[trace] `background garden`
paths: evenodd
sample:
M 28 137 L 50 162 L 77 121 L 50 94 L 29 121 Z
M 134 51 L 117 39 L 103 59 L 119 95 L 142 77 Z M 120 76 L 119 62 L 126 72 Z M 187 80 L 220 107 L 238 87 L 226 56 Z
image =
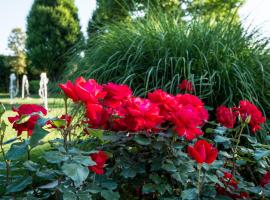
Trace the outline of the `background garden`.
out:
M 97 0 L 97 6 L 89 22 L 86 35 L 82 34 L 77 8 L 72 0 L 35 0 L 27 17 L 26 33 L 17 27 L 12 30 L 8 39 L 9 55 L 0 55 L 0 101 L 6 110 L 2 116 L 0 108 L 0 121 L 8 125 L 5 129 L 5 136 L 1 137 L 1 152 L 10 151 L 14 137 L 19 139 L 26 148 L 29 137 L 25 133 L 17 137 L 17 133 L 11 126 L 7 118 L 15 115 L 11 108 L 26 104 L 43 104 L 38 95 L 40 73 L 46 72 L 49 79 L 48 89 L 49 97 L 48 117 L 42 127 L 49 121 L 56 130 L 46 136 L 36 139 L 31 159 L 27 155 L 15 153 L 14 176 L 15 182 L 1 181 L 0 198 L 55 199 L 180 199 L 268 199 L 270 195 L 270 186 L 265 183 L 260 187 L 268 186 L 263 189 L 257 186 L 264 175 L 270 170 L 269 123 L 267 119 L 270 113 L 270 53 L 269 38 L 263 37 L 259 29 L 244 28 L 239 16 L 239 10 L 245 4 L 245 0 L 127 0 Z M 169 94 L 176 95 L 181 92 L 180 84 L 186 79 L 193 89 L 185 88 L 183 93 L 190 93 L 203 101 L 203 105 L 209 114 L 208 125 L 199 124 L 209 141 L 214 140 L 216 147 L 222 148 L 222 155 L 226 159 L 239 164 L 239 172 L 233 164 L 215 162 L 212 167 L 202 166 L 205 173 L 202 183 L 200 177 L 194 181 L 199 185 L 198 190 L 190 184 L 188 177 L 182 174 L 178 176 L 176 172 L 196 173 L 191 165 L 183 166 L 181 162 L 189 162 L 184 147 L 189 144 L 181 140 L 181 148 L 174 143 L 178 142 L 171 133 L 171 122 L 165 125 L 170 128 L 168 137 L 162 134 L 155 136 L 134 136 L 134 141 L 120 134 L 113 137 L 99 129 L 111 130 L 106 126 L 86 126 L 74 127 L 74 134 L 63 121 L 67 117 L 59 118 L 69 110 L 77 121 L 82 121 L 84 108 L 77 106 L 78 101 L 86 105 L 87 117 L 91 119 L 88 103 L 79 98 L 75 99 L 65 88 L 74 86 L 66 85 L 59 88 L 58 84 L 71 80 L 75 87 L 77 82 L 87 84 L 77 78 L 81 76 L 87 79 L 95 79 L 99 85 L 110 83 L 125 84 L 130 87 L 136 97 L 152 99 L 148 95 L 160 89 Z M 49 166 L 44 172 L 53 169 L 53 165 L 70 167 L 73 163 L 64 164 L 59 155 L 69 152 L 70 159 L 85 167 L 87 162 L 92 167 L 94 158 L 85 161 L 85 153 L 104 149 L 108 152 L 105 160 L 111 158 L 106 176 L 91 176 L 87 183 L 84 172 L 78 173 L 77 177 L 70 175 L 71 168 L 65 168 L 64 174 L 74 182 L 67 182 L 61 172 L 55 170 L 54 178 L 45 179 L 44 176 L 35 174 L 45 165 Z M 237 107 L 240 100 L 246 100 L 257 106 L 266 120 L 261 129 L 252 134 L 248 127 L 248 117 L 243 118 Z M 21 88 L 22 75 L 27 74 L 29 81 L 30 95 L 22 100 L 20 92 L 11 104 L 8 93 L 9 76 L 13 72 L 17 77 L 17 87 Z M 239 126 L 224 128 L 221 122 L 215 124 L 216 108 L 221 105 L 225 105 L 240 113 L 236 120 Z M 159 176 L 158 169 L 142 171 L 141 164 L 152 156 L 159 162 L 162 156 L 167 158 L 167 154 L 157 155 L 154 150 L 165 149 L 175 157 L 180 156 L 179 160 L 172 158 L 166 160 L 161 173 L 165 176 Z M 235 178 L 229 177 L 226 185 L 220 175 L 211 176 L 210 171 L 227 165 L 232 168 L 232 176 L 237 176 L 237 189 L 231 182 Z M 9 179 L 4 175 L 8 159 L 2 154 L 0 179 Z M 46 157 L 44 162 L 43 154 L 55 149 L 59 150 L 54 162 Z M 25 169 L 29 171 L 31 182 L 17 181 L 16 176 L 21 173 L 26 175 Z M 203 196 L 205 189 L 218 191 L 208 196 Z M 64 139 L 60 141 L 61 137 L 70 132 L 69 142 Z M 67 150 L 70 146 L 81 150 L 75 153 Z M 142 188 L 130 186 L 132 181 L 137 184 L 142 183 Z M 135 155 L 144 151 L 140 161 Z M 101 111 L 94 107 L 90 107 L 100 115 Z M 19 123 L 26 123 L 24 115 Z M 59 143 L 64 145 L 64 150 L 58 147 Z M 43 180 L 36 183 L 35 176 Z M 46 144 L 37 145 L 40 139 Z M 65 95 L 75 102 L 67 101 Z M 59 130 L 65 126 L 67 132 Z M 241 133 L 245 139 L 240 142 Z M 19 163 L 25 160 L 24 167 Z M 41 164 L 39 169 L 35 163 Z M 144 176 L 151 171 L 149 177 Z M 182 186 L 178 189 L 177 182 Z M 171 172 L 172 178 L 167 177 Z M 118 159 L 112 155 L 119 155 Z M 159 146 L 162 140 L 164 145 Z M 198 168 L 201 174 L 201 166 Z

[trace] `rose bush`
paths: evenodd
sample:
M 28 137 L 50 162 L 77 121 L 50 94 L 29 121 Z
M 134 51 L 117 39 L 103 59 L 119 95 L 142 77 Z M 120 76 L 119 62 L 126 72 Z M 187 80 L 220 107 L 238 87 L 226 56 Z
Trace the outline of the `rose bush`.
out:
M 240 101 L 238 105 L 229 108 L 223 105 L 217 108 L 216 112 L 208 111 L 202 100 L 192 94 L 193 90 L 191 82 L 184 80 L 179 87 L 184 93 L 175 95 L 169 94 L 159 89 L 149 93 L 146 98 L 137 97 L 132 95 L 132 90 L 126 85 L 110 83 L 101 85 L 92 79 L 88 80 L 80 77 L 73 82 L 69 81 L 58 86 L 64 91 L 65 112 L 54 118 L 46 117 L 47 112 L 42 106 L 27 104 L 14 109 L 18 114 L 9 118 L 11 125 L 18 133 L 17 137 L 7 141 L 5 139 L 7 123 L 1 119 L 0 142 L 3 161 L 0 165 L 1 175 L 1 196 L 6 199 L 15 198 L 40 199 L 159 199 L 255 199 L 270 199 L 269 157 L 270 153 L 270 146 L 258 142 L 255 135 L 261 130 L 266 119 L 256 106 L 245 100 Z M 46 144 L 50 146 L 38 160 L 32 160 L 32 150 Z M 48 141 L 43 140 L 47 134 L 55 134 L 56 130 L 63 137 Z M 67 105 L 68 98 L 72 100 L 75 106 L 70 109 Z M 0 119 L 5 110 L 1 103 L 0 110 Z M 21 136 L 22 132 L 27 132 L 27 139 Z M 6 151 L 4 147 L 9 144 L 10 148 Z

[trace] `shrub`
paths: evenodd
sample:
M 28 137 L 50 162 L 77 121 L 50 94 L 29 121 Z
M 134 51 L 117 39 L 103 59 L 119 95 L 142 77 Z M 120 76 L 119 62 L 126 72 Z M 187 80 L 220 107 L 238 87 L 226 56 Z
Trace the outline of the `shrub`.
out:
M 225 21 L 213 23 L 197 20 L 190 22 L 183 22 L 180 18 L 168 16 L 158 13 L 150 14 L 146 19 L 138 19 L 128 23 L 117 23 L 106 26 L 103 31 L 99 34 L 90 38 L 89 46 L 85 53 L 85 59 L 75 59 L 80 67 L 74 73 L 74 67 L 71 72 L 65 74 L 72 79 L 80 75 L 94 78 L 103 83 L 110 81 L 127 84 L 134 89 L 135 94 L 142 96 L 146 95 L 148 91 L 152 91 L 156 88 L 161 88 L 165 91 L 176 94 L 178 85 L 182 79 L 188 79 L 194 83 L 196 90 L 196 94 L 201 98 L 210 106 L 214 107 L 222 103 L 231 105 L 239 100 L 244 98 L 256 103 L 263 109 L 269 112 L 270 64 L 269 39 L 260 39 L 257 30 L 249 31 L 244 31 L 241 25 L 234 23 L 229 19 Z
M 0 145 L 4 160 L 0 166 L 4 176 L 0 180 L 3 191 L 0 197 L 7 198 L 15 197 L 31 199 L 35 198 L 44 199 L 116 199 L 181 199 L 185 200 L 200 199 L 266 199 L 270 198 L 269 177 L 269 149 L 267 145 L 258 143 L 254 135 L 261 129 L 265 119 L 260 110 L 253 104 L 246 100 L 239 101 L 239 105 L 229 108 L 223 105 L 217 109 L 217 122 L 207 120 L 209 116 L 204 104 L 197 96 L 188 93 L 171 95 L 161 90 L 156 90 L 148 94 L 148 98 L 141 98 L 133 96 L 132 91 L 127 85 L 119 85 L 112 83 L 100 85 L 93 79 L 86 80 L 80 77 L 73 83 L 69 81 L 59 86 L 66 95 L 66 107 L 68 98 L 74 102 L 76 109 L 71 112 L 66 108 L 66 113 L 60 117 L 46 118 L 47 111 L 41 106 L 32 104 L 22 105 L 17 109 L 13 109 L 17 116 L 8 118 L 13 127 L 18 132 L 18 137 L 8 141 L 4 141 L 6 124 L 1 118 L 6 109 L 0 103 Z M 63 137 L 49 141 L 50 150 L 41 155 L 43 161 L 33 162 L 31 153 L 33 149 L 44 144 L 43 138 L 49 134 L 53 134 L 53 130 L 59 131 Z M 183 89 L 193 92 L 185 80 Z M 27 139 L 22 139 L 21 134 L 25 131 L 28 135 Z M 11 143 L 10 149 L 6 152 L 3 146 Z M 79 116 L 81 107 L 84 114 Z
M 40 85 L 39 84 L 39 80 L 32 80 L 30 81 L 29 82 L 29 86 L 30 94 L 34 94 L 34 95 L 38 94 L 39 89 Z

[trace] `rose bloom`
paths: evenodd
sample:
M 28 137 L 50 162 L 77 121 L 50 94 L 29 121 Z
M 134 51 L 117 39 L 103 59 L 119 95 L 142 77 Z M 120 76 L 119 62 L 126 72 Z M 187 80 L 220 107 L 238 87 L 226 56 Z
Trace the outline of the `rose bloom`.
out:
M 164 117 L 164 120 L 171 120 L 171 114 L 175 109 L 178 105 L 178 104 L 175 97 L 174 96 L 167 93 L 160 89 L 158 89 L 151 93 L 148 93 L 148 99 L 153 103 L 157 104 L 160 110 L 160 115 Z
M 123 104 L 122 108 L 118 110 L 119 116 L 120 117 L 113 122 L 117 123 L 118 124 L 113 127 L 120 127 L 132 132 L 143 131 L 141 130 L 151 131 L 156 130 L 163 120 L 162 116 L 160 116 L 160 111 L 158 106 L 147 99 L 139 98 L 132 97 Z
M 270 172 L 266 172 L 263 176 L 260 181 L 260 185 L 263 187 L 268 184 L 270 183 Z
M 179 108 L 180 107 L 188 105 L 190 105 L 194 107 L 198 113 L 200 118 L 201 118 L 201 124 L 199 125 L 203 125 L 205 120 L 206 122 L 208 119 L 208 111 L 205 109 L 204 104 L 201 99 L 194 95 L 188 94 L 179 94 L 175 96 L 178 103 Z
M 70 98 L 75 102 L 79 101 L 79 97 L 77 95 L 75 91 L 75 87 L 73 83 L 69 80 L 64 84 L 59 84 L 59 87 L 62 89 L 66 96 Z
M 88 168 L 95 173 L 100 175 L 104 174 L 104 166 L 109 157 L 102 151 L 98 151 L 100 152 L 92 154 L 90 156 L 92 160 L 97 164 L 93 166 L 89 166 Z
M 216 113 L 217 121 L 224 126 L 228 128 L 233 128 L 235 123 L 236 123 L 236 115 L 232 108 L 227 108 L 226 106 L 222 105 L 220 106 L 216 109 Z
M 266 119 L 262 114 L 260 110 L 253 104 L 246 100 L 241 100 L 239 103 L 239 107 L 235 107 L 234 109 L 240 116 L 243 122 L 244 120 L 244 123 L 249 116 L 250 118 L 250 120 L 249 125 L 252 132 L 255 133 L 262 128 L 261 127 L 260 125 L 264 123 Z
M 185 79 L 185 80 L 182 81 L 180 85 L 179 83 L 179 86 L 180 90 L 190 92 L 194 91 L 193 85 L 192 82 Z
M 76 93 L 80 100 L 84 102 L 98 103 L 99 102 L 98 100 L 105 97 L 106 93 L 106 92 L 103 91 L 103 87 L 97 83 L 94 79 L 90 79 L 86 81 L 83 77 L 80 77 L 76 79 L 74 84 L 75 90 Z
M 40 118 L 38 114 L 32 114 L 35 113 L 40 112 L 44 115 L 48 114 L 47 113 L 47 110 L 41 106 L 40 105 L 30 104 L 23 104 L 17 108 L 13 108 L 13 111 L 18 113 L 17 114 L 17 115 L 13 117 L 8 117 L 9 122 L 13 124 L 13 128 L 17 131 L 17 136 L 21 135 L 23 131 L 26 131 L 28 134 L 28 136 L 31 136 L 36 123 L 39 118 Z M 21 118 L 27 115 L 31 115 L 29 119 L 25 122 L 21 123 L 19 123 Z
M 115 108 L 121 105 L 123 101 L 131 97 L 132 95 L 132 91 L 127 85 L 119 84 L 109 83 L 105 85 L 103 85 L 104 90 L 106 93 L 106 95 L 103 102 L 104 104 L 105 105 L 112 108 Z
M 88 102 L 86 105 L 86 116 L 88 120 L 89 127 L 94 128 L 101 128 L 106 129 L 108 126 L 110 115 L 109 110 L 107 109 L 103 106 L 99 104 L 95 104 Z
M 202 121 L 198 112 L 194 107 L 190 105 L 186 105 L 178 109 L 174 112 L 172 114 L 172 121 L 174 124 L 174 128 L 178 135 L 179 136 L 183 136 L 188 140 L 192 140 L 197 137 L 201 135 L 203 135 L 203 133 L 199 127 L 202 123 Z
M 199 164 L 204 163 L 210 164 L 214 162 L 216 159 L 218 154 L 218 150 L 206 141 L 204 140 L 199 140 L 195 143 L 194 147 L 190 146 L 188 146 L 188 155 L 199 163 Z
M 228 186 L 227 187 L 226 191 L 224 187 L 217 184 L 216 186 L 216 190 L 218 194 L 222 195 L 227 196 L 235 200 L 242 199 L 249 199 L 249 194 L 246 192 L 241 192 L 237 191 L 238 189 L 238 183 L 235 178 L 232 174 L 228 172 L 224 172 L 224 176 L 220 179 L 224 186 Z

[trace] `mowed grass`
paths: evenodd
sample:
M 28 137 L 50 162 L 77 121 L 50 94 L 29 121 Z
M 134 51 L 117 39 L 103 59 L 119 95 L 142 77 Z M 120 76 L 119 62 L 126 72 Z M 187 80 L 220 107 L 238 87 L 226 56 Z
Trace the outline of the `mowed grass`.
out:
M 12 107 L 17 107 L 23 104 L 34 104 L 43 105 L 43 101 L 37 96 L 35 96 L 23 99 L 21 98 L 16 98 L 12 100 L 12 105 L 8 94 L 4 93 L 0 93 L 0 100 L 4 105 L 6 109 L 6 111 L 3 116 L 2 118 L 6 123 L 8 125 L 5 136 L 4 141 L 6 141 L 16 137 L 17 135 L 16 131 L 14 130 L 8 120 L 8 117 L 12 116 L 16 116 L 14 115 L 18 114 L 12 111 Z M 46 117 L 53 117 L 60 116 L 65 113 L 64 112 L 64 101 L 62 97 L 58 96 L 50 97 L 48 99 L 48 113 Z M 49 148 L 49 146 L 47 145 L 42 145 L 42 146 L 35 148 L 32 152 L 33 158 L 37 157 L 36 158 Z M 46 141 L 60 137 L 60 134 L 54 131 L 52 131 L 42 140 Z M 24 132 L 21 136 L 22 138 L 26 138 L 28 133 Z M 5 150 L 9 149 L 10 145 L 5 145 Z

